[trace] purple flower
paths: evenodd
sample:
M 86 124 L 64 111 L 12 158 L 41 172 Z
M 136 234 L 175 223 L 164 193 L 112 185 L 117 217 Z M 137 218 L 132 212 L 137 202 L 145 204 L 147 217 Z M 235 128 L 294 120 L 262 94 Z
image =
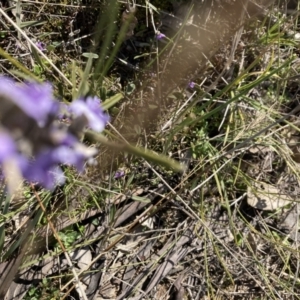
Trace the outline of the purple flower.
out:
M 188 87 L 192 89 L 194 89 L 195 85 L 195 82 L 191 81 L 190 83 L 189 81 Z
M 49 115 L 54 115 L 58 113 L 59 105 L 58 101 L 54 100 L 52 86 L 47 83 L 40 84 L 34 83 L 29 83 L 24 85 L 20 88 L 20 92 L 27 94 L 27 98 L 23 100 L 21 98 L 22 104 L 19 104 L 23 109 L 26 113 L 28 115 L 37 120 L 37 122 L 43 125 L 46 121 Z
M 65 165 L 74 166 L 79 171 L 83 171 L 85 162 L 88 159 L 94 156 L 98 151 L 94 148 L 88 147 L 81 143 L 73 136 L 67 133 L 52 132 L 52 139 L 56 145 L 52 147 L 47 147 L 42 151 L 39 152 L 31 162 L 29 166 L 24 170 L 23 174 L 26 179 L 36 182 L 51 190 L 57 185 L 65 183 L 65 177 L 59 165 Z
M 0 77 L 0 100 L 7 101 L 8 100 L 12 102 L 16 105 L 27 115 L 35 120 L 40 126 L 44 126 L 48 119 L 49 115 L 53 115 L 57 113 L 59 104 L 53 97 L 52 92 L 52 88 L 50 84 L 46 83 L 41 84 L 35 83 L 30 83 L 18 85 L 12 80 L 5 77 Z
M 157 40 L 161 40 L 165 38 L 167 36 L 164 34 L 159 32 L 159 33 L 156 34 L 156 38 Z
M 51 190 L 58 184 L 63 184 L 65 181 L 65 177 L 61 169 L 57 164 L 58 163 L 53 154 L 53 149 L 48 150 L 44 150 L 46 151 L 40 153 L 34 158 L 30 162 L 28 168 L 25 169 L 23 175 L 26 179 L 32 182 L 36 182 L 40 184 L 46 188 Z M 59 180 L 56 179 L 59 178 Z
M 28 168 L 27 168 L 23 174 L 24 177 L 29 181 L 37 183 L 41 185 L 45 188 L 50 190 L 54 190 L 55 186 L 64 184 L 66 178 L 63 171 L 62 170 L 58 165 L 47 163 L 48 159 L 43 160 L 40 158 L 36 161 L 34 161 L 30 163 Z
M 82 171 L 84 166 L 85 159 L 87 159 L 92 153 L 88 151 L 85 146 L 78 143 L 78 147 L 74 146 L 73 148 L 66 146 L 59 146 L 51 149 L 47 149 L 43 152 L 42 152 L 33 160 L 31 162 L 24 172 L 24 177 L 31 181 L 37 182 L 42 185 L 48 189 L 52 190 L 56 185 L 65 183 L 65 176 L 59 165 L 63 164 L 67 165 L 71 165 L 76 166 L 77 170 Z M 86 149 L 83 152 L 81 148 Z
M 114 176 L 115 179 L 118 179 L 124 176 L 125 174 L 126 173 L 122 170 L 118 170 L 118 172 L 117 170 Z
M 18 84 L 8 78 L 0 76 L 0 174 L 1 176 L 1 164 L 5 177 L 14 172 L 11 168 L 11 165 L 17 167 L 24 178 L 30 181 L 36 182 L 48 189 L 53 189 L 56 185 L 65 183 L 65 175 L 60 165 L 67 165 L 74 166 L 78 171 L 82 171 L 86 160 L 92 158 L 98 151 L 94 148 L 88 147 L 81 143 L 78 138 L 85 126 L 89 125 L 94 131 L 102 131 L 109 119 L 109 115 L 105 114 L 100 104 L 100 100 L 96 97 L 88 97 L 85 101 L 82 99 L 75 100 L 70 106 L 65 106 L 61 104 L 53 97 L 51 85 L 46 83 L 41 84 L 35 83 Z M 71 125 L 67 126 L 65 123 L 59 122 L 59 118 L 65 115 L 69 118 L 75 115 L 75 120 L 71 120 Z
M 70 108 L 70 109 L 75 116 L 80 117 L 85 117 L 87 125 L 92 129 L 95 131 L 100 132 L 104 129 L 106 125 L 109 120 L 109 115 L 105 114 L 100 104 L 100 99 L 96 97 L 87 97 L 85 101 L 81 98 L 71 103 Z
M 41 43 L 40 41 L 36 43 L 37 48 L 43 52 L 46 51 L 46 44 L 42 42 Z

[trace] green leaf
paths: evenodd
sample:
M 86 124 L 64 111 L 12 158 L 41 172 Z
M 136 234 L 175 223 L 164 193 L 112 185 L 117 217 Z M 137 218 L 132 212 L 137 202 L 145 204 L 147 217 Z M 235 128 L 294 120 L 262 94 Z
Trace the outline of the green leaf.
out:
M 26 21 L 28 22 L 23 22 L 20 24 L 20 28 L 23 28 L 21 29 L 28 27 L 38 26 L 48 23 L 45 21 Z
M 82 56 L 87 58 L 98 59 L 99 57 L 97 54 L 93 53 L 82 53 Z
M 133 146 L 129 144 L 122 143 L 122 142 L 118 143 L 109 141 L 106 137 L 100 134 L 95 133 L 91 131 L 87 131 L 86 134 L 87 138 L 95 141 L 100 142 L 113 149 L 123 151 L 134 155 L 138 157 L 141 157 L 148 161 L 158 164 L 164 167 L 172 169 L 177 172 L 182 172 L 186 169 L 185 165 L 178 162 L 165 155 L 156 153 L 156 152 L 146 149 Z
M 145 203 L 151 203 L 151 200 L 145 197 L 133 196 L 130 197 L 133 199 L 133 200 Z
M 104 102 L 102 104 L 103 109 L 106 110 L 107 110 L 112 107 L 116 104 L 122 99 L 124 98 L 123 94 L 119 93 L 111 97 Z
M 136 88 L 136 85 L 134 83 L 130 83 L 126 86 L 126 90 L 125 88 L 126 92 L 126 94 L 130 95 L 131 94 L 133 93 Z

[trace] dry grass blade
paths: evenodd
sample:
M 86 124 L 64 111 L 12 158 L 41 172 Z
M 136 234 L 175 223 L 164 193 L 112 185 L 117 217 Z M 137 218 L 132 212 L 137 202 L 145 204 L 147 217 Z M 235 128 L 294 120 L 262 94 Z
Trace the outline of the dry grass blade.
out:
M 27 237 L 29 237 L 35 225 L 35 224 L 34 220 L 28 220 L 27 224 L 25 227 L 25 232 L 22 233 L 22 237 L 24 238 L 25 236 L 25 241 L 19 246 L 19 249 L 12 259 L 6 262 L 2 262 L 0 265 L 0 298 L 3 300 L 13 281 L 17 276 L 19 268 L 26 253 L 29 245 L 30 243 L 26 238 Z

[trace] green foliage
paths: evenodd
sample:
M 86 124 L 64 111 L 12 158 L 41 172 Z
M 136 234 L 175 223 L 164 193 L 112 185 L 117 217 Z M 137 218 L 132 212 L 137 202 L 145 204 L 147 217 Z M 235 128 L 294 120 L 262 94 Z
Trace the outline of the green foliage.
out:
M 191 141 L 191 149 L 193 154 L 193 158 L 195 159 L 199 159 L 201 157 L 208 155 L 211 151 L 211 144 L 209 143 L 208 130 L 207 131 L 208 123 L 204 122 L 203 126 L 200 127 L 191 132 L 191 136 L 193 137 Z
M 60 233 L 58 234 L 61 241 L 62 241 L 65 248 L 70 248 L 74 243 L 81 235 L 81 233 L 77 231 L 69 229 L 62 232 L 58 232 Z M 61 250 L 59 244 L 58 246 L 58 250 Z
M 50 280 L 46 278 L 43 278 L 38 287 L 30 287 L 24 298 L 24 300 L 57 300 L 61 299 L 60 297 L 60 293 L 58 287 L 55 283 L 55 280 Z

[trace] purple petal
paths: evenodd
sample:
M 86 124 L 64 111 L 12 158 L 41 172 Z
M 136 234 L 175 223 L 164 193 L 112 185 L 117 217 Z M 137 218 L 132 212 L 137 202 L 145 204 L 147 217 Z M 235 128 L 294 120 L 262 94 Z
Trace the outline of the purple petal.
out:
M 117 179 L 118 179 L 124 176 L 125 174 L 125 172 L 123 170 L 119 170 L 115 173 L 114 178 Z
M 31 161 L 28 167 L 24 172 L 24 176 L 27 180 L 41 184 L 44 187 L 51 190 L 59 183 L 60 184 L 64 183 L 65 179 L 63 172 L 59 166 L 58 167 L 57 161 L 53 156 L 52 150 L 48 150 L 38 155 L 35 160 Z
M 156 35 L 156 39 L 159 40 L 161 40 L 165 38 L 167 36 L 165 34 L 161 33 L 157 33 Z
M 63 172 L 60 167 L 56 165 L 50 166 L 48 168 L 44 168 L 36 163 L 32 163 L 26 171 L 24 176 L 27 180 L 38 183 L 47 189 L 52 190 L 58 185 L 62 185 L 65 181 L 65 176 Z
M 74 115 L 78 116 L 83 116 L 87 119 L 88 125 L 90 128 L 98 132 L 102 132 L 106 125 L 109 120 L 109 115 L 105 114 L 100 104 L 100 99 L 96 97 L 88 97 L 85 102 L 82 98 L 75 101 L 71 103 L 70 108 Z
M 37 157 L 33 160 L 24 173 L 24 177 L 30 181 L 36 182 L 48 189 L 53 189 L 55 185 L 64 183 L 65 179 L 63 172 L 59 166 L 60 164 L 71 165 L 76 167 L 78 171 L 82 171 L 84 167 L 85 160 L 95 154 L 95 150 L 89 148 L 83 145 L 78 142 L 71 147 L 63 145 L 55 148 L 48 149 L 37 155 Z
M 191 82 L 193 81 L 189 82 L 188 87 L 189 85 L 189 88 L 193 89 L 195 86 L 195 82 Z
M 54 98 L 52 94 L 52 88 L 50 84 L 46 83 L 41 84 L 37 83 L 27 83 L 17 84 L 12 80 L 6 77 L 0 77 L 0 102 L 2 97 L 11 101 L 15 104 L 30 117 L 37 121 L 40 126 L 44 126 L 48 119 L 49 115 L 53 115 L 57 113 L 58 109 L 58 102 Z
M 77 142 L 78 144 L 78 139 L 74 136 L 68 132 L 67 132 L 66 128 L 58 128 L 54 126 L 48 130 L 49 138 L 49 140 L 55 145 L 66 146 L 73 147 Z
M 40 84 L 34 83 L 29 83 L 23 86 L 19 89 L 27 95 L 26 102 L 25 104 L 25 99 L 19 104 L 24 111 L 30 116 L 35 119 L 40 123 L 45 123 L 49 115 L 54 115 L 58 113 L 59 107 L 59 103 L 54 99 L 53 94 L 52 86 L 47 83 Z
M 46 47 L 45 43 L 39 41 L 39 42 L 36 43 L 37 48 L 39 48 L 39 50 L 43 51 L 41 52 L 46 51 Z
M 54 163 L 59 164 L 73 165 L 74 166 L 80 171 L 82 171 L 84 166 L 84 160 L 85 158 L 82 153 L 79 153 L 75 150 L 69 147 L 65 146 L 61 146 L 53 150 L 51 154 L 51 159 L 52 159 Z

